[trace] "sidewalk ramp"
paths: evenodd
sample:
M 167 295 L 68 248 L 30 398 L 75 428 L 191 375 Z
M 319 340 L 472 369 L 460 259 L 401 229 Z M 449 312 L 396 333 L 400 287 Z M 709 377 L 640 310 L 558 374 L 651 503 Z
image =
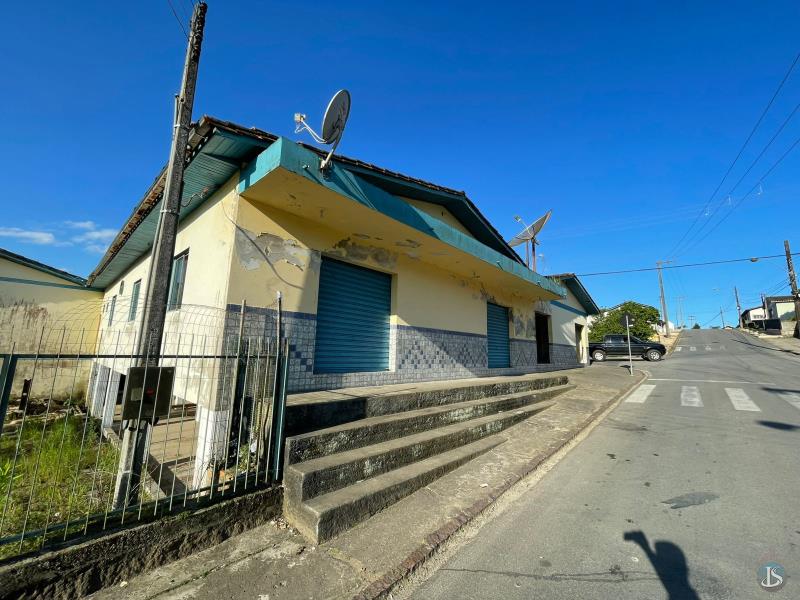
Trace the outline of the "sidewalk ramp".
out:
M 314 543 L 323 542 L 367 519 L 378 512 L 505 441 L 498 433 L 552 406 L 556 396 L 572 388 L 566 376 L 504 378 L 500 382 L 465 384 L 458 382 L 443 383 L 415 394 L 404 391 L 372 397 L 359 396 L 359 402 L 368 406 L 370 416 L 290 437 L 286 439 L 284 482 L 284 511 L 289 521 L 306 537 Z M 316 407 L 309 412 L 329 413 L 324 407 Z

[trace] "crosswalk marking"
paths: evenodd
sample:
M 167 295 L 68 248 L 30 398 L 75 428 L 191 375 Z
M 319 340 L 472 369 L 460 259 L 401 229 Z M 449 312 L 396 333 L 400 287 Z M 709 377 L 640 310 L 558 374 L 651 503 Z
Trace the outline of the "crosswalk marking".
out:
M 746 411 L 760 412 L 761 410 L 750 398 L 744 390 L 740 388 L 725 388 L 725 391 L 729 398 L 735 410 Z
M 788 392 L 784 393 L 779 394 L 783 399 L 794 407 L 800 410 L 800 393 L 794 392 Z
M 636 390 L 626 398 L 625 402 L 632 403 L 644 403 L 647 399 L 653 390 L 657 386 L 650 384 L 643 384 Z
M 689 350 L 692 351 L 696 351 L 696 347 L 694 346 L 690 346 Z
M 679 352 L 682 351 L 683 347 L 681 346 L 677 346 L 679 347 L 676 347 L 675 351 Z
M 695 386 L 682 386 L 681 393 L 681 406 L 694 407 L 702 407 L 704 406 L 700 395 L 699 388 Z
M 711 351 L 712 349 L 710 345 L 706 345 L 704 349 L 707 351 Z

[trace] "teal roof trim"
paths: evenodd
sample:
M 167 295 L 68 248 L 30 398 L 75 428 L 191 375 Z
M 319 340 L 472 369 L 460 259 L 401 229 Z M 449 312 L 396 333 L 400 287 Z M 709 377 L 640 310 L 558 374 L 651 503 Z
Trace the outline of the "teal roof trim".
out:
M 588 316 L 588 313 L 570 306 L 559 301 L 551 300 L 550 303 L 552 305 L 562 309 L 584 317 Z
M 34 280 L 23 278 L 0 276 L 0 282 L 16 283 L 18 284 L 38 286 L 49 287 L 63 288 L 84 291 L 102 291 L 95 288 L 88 287 L 84 285 L 49 282 L 38 280 Z
M 280 138 L 240 172 L 239 192 L 243 192 L 273 170 L 281 168 L 306 178 L 339 194 L 350 198 L 389 217 L 472 255 L 479 259 L 559 296 L 564 297 L 566 293 L 559 283 L 532 271 L 518 261 L 507 256 L 418 209 L 346 168 L 334 163 L 324 175 L 319 171 L 319 159 L 317 154 L 284 138 Z
M 573 294 L 585 310 L 587 315 L 597 315 L 601 313 L 601 310 L 589 293 L 575 274 L 570 274 L 551 275 L 551 278 L 560 282 Z
M 229 135 L 211 135 L 206 142 L 196 152 L 185 171 L 180 217 L 181 222 L 186 218 L 238 171 L 244 158 L 253 155 L 254 141 L 237 136 Z M 162 202 L 160 198 L 148 211 L 146 215 L 119 248 L 113 256 L 91 282 L 94 287 L 106 288 L 124 273 L 138 260 L 151 250 Z

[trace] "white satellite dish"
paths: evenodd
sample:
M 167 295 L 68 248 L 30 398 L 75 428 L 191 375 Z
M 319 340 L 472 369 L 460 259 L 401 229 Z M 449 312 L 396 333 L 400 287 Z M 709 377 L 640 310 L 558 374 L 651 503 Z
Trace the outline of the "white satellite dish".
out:
M 295 113 L 294 119 L 296 124 L 295 133 L 299 133 L 306 129 L 319 144 L 333 145 L 325 159 L 321 162 L 320 169 L 324 170 L 328 165 L 333 154 L 343 134 L 350 110 L 351 102 L 351 95 L 347 90 L 343 89 L 336 92 L 330 101 L 324 115 L 322 123 L 322 135 L 317 134 L 306 122 L 306 115 L 301 113 Z
M 524 229 L 508 242 L 510 247 L 514 247 L 525 243 L 526 257 L 526 264 L 535 271 L 536 269 L 536 246 L 538 243 L 537 236 L 548 221 L 552 214 L 552 210 L 549 210 L 546 214 L 539 218 L 529 226 L 526 225 Z M 515 215 L 515 220 L 525 225 L 521 217 Z M 532 258 L 532 266 L 531 263 L 531 256 Z

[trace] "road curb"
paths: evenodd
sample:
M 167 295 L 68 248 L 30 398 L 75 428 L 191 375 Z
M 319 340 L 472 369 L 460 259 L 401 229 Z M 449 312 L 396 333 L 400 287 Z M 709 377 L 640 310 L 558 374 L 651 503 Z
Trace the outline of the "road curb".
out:
M 667 354 L 669 356 L 673 354 L 684 331 L 684 329 L 681 329 L 678 333 L 673 344 L 672 345 Z
M 645 381 L 650 375 L 646 370 L 639 370 L 635 376 L 636 380 L 593 411 L 571 434 L 555 447 L 549 448 L 524 465 L 510 473 L 511 477 L 504 483 L 493 488 L 487 496 L 477 501 L 469 507 L 450 519 L 440 528 L 426 536 L 424 543 L 420 545 L 398 564 L 354 596 L 352 600 L 373 600 L 387 597 L 397 585 L 420 568 L 427 560 L 435 555 L 449 539 L 466 525 L 479 516 L 501 496 L 557 453 L 574 441 L 578 436 L 595 426 L 629 394 Z

